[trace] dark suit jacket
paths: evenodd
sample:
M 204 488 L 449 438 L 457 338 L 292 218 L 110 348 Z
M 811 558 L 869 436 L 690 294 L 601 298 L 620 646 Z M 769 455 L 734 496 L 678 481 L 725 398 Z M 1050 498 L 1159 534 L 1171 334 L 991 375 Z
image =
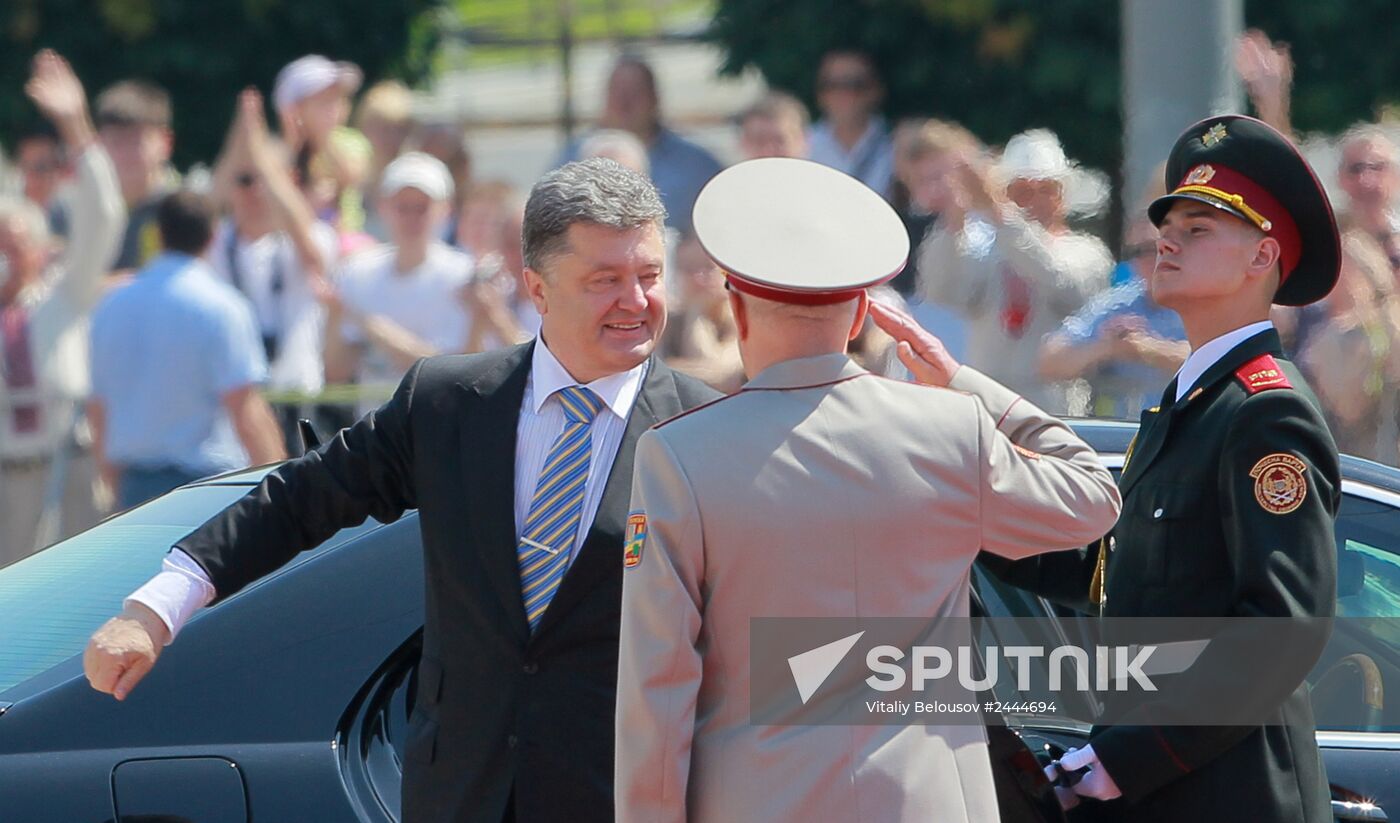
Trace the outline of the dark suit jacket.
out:
M 256 489 L 176 545 L 206 569 L 222 599 L 338 531 L 372 517 L 387 522 L 418 508 L 425 556 L 426 602 L 423 655 L 404 768 L 403 805 L 405 823 L 473 821 L 500 823 L 513 790 L 518 821 L 612 821 L 613 739 L 623 547 L 635 442 L 651 425 L 717 396 L 713 390 L 653 360 L 627 425 L 591 530 L 532 638 L 521 597 L 514 518 L 514 469 L 517 423 L 534 349 L 527 345 L 483 355 L 433 357 L 415 364 L 389 402 L 319 448 L 269 474 Z
M 1119 483 L 1124 503 L 1106 564 L 1104 617 L 1275 618 L 1267 627 L 1235 621 L 1212 636 L 1212 645 L 1182 678 L 1183 690 L 1160 699 L 1156 716 L 1172 706 L 1189 716 L 1190 702 L 1209 701 L 1215 709 L 1263 720 L 1260 725 L 1200 726 L 1135 724 L 1133 707 L 1124 706 L 1114 725 L 1096 725 L 1089 742 L 1124 794 L 1097 819 L 1205 823 L 1243 819 L 1316 823 L 1331 821 L 1329 788 L 1315 737 L 1315 725 L 1305 678 L 1324 648 L 1336 604 L 1335 518 L 1341 494 L 1339 457 L 1315 399 L 1294 366 L 1283 358 L 1277 333 L 1269 330 L 1244 340 L 1204 373 L 1187 396 L 1176 402 L 1174 382 L 1159 408 L 1147 410 Z M 1085 551 L 1056 553 L 1013 563 L 983 554 L 982 563 L 1009 582 L 1080 610 L 1098 610 L 1087 600 L 1100 545 Z M 1302 484 L 1271 500 L 1259 470 L 1279 455 L 1302 462 Z M 1286 381 L 1253 362 L 1269 354 Z

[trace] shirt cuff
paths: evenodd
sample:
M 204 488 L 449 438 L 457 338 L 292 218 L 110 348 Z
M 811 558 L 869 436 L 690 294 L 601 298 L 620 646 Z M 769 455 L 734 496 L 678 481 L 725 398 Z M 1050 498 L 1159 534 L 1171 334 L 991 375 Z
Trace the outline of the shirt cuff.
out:
M 179 549 L 173 549 L 163 561 L 161 571 L 124 601 L 124 606 L 136 601 L 152 610 L 170 630 L 167 645 L 172 642 L 182 627 L 196 611 L 211 602 L 216 594 L 215 588 L 205 572 L 192 558 Z

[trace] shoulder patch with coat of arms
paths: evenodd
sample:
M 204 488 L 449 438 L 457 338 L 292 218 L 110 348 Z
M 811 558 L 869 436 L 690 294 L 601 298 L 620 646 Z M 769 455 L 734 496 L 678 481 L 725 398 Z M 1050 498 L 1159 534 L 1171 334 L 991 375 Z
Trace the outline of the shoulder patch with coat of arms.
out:
M 1301 506 L 1307 495 L 1306 464 L 1295 456 L 1276 452 L 1263 458 L 1249 471 L 1249 476 L 1255 480 L 1254 490 L 1256 499 L 1260 506 L 1270 513 L 1280 515 L 1291 513 Z
M 630 569 L 640 564 L 647 533 L 647 518 L 645 512 L 634 512 L 629 514 L 626 527 L 624 549 L 624 569 Z

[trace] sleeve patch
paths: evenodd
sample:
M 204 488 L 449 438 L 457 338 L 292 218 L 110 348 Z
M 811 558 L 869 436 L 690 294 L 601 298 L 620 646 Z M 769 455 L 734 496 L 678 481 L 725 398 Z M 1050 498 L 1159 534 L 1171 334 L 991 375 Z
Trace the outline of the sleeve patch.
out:
M 624 554 L 624 568 L 628 569 L 633 568 L 640 564 L 647 533 L 647 521 L 646 514 L 642 512 L 635 512 L 628 515 Z
M 1235 374 L 1250 395 L 1269 389 L 1292 388 L 1291 384 L 1279 365 L 1271 355 L 1263 354 L 1240 367 Z
M 1262 458 L 1249 472 L 1249 476 L 1255 480 L 1254 490 L 1256 499 L 1263 509 L 1273 514 L 1280 515 L 1291 513 L 1301 506 L 1307 495 L 1306 464 L 1294 456 L 1282 453 L 1275 453 Z

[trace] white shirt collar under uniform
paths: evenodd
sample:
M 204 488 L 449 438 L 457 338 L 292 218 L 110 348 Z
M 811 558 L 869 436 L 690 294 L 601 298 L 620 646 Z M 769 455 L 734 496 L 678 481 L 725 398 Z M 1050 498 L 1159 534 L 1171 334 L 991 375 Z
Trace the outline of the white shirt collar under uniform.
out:
M 1179 402 L 1190 390 L 1194 384 L 1206 371 L 1240 343 L 1262 332 L 1273 329 L 1272 323 L 1266 320 L 1254 323 L 1216 337 L 1198 348 L 1192 351 L 1177 374 L 1177 384 L 1175 401 Z
M 582 385 L 598 396 L 615 416 L 621 420 L 626 420 L 640 392 L 649 361 L 645 360 L 630 370 L 605 376 L 586 384 L 581 384 L 571 376 L 550 350 L 541 335 L 534 347 L 525 403 L 527 408 L 538 414 L 546 401 L 557 391 L 571 386 Z

